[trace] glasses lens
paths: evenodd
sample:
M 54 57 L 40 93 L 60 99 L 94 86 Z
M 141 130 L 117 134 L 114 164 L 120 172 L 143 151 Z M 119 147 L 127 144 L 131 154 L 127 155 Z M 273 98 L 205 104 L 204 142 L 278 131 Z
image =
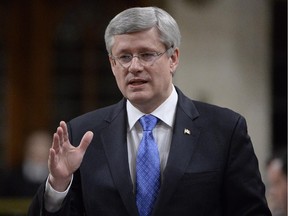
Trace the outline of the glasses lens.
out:
M 118 61 L 119 59 L 120 63 L 125 64 L 129 63 L 129 61 L 130 63 L 133 57 L 132 55 L 126 54 L 124 55 L 122 55 L 118 57 Z
M 144 63 L 148 63 L 153 62 L 156 58 L 158 56 L 156 52 L 146 52 L 148 53 L 143 53 L 139 54 L 138 58 Z

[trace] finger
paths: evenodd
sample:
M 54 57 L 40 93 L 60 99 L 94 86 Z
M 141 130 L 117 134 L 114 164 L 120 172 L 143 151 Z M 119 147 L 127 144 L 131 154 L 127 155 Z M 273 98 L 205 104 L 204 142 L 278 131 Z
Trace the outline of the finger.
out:
M 60 125 L 57 129 L 57 133 L 56 131 L 58 137 L 59 143 L 60 148 L 63 144 L 64 143 L 63 130 L 61 126 Z
M 63 136 L 64 142 L 68 141 L 69 137 L 68 139 L 68 132 L 67 125 L 65 121 L 61 121 L 60 124 L 61 129 L 62 127 L 63 132 Z
M 59 152 L 60 148 L 59 137 L 57 133 L 54 133 L 53 138 L 52 147 L 51 148 L 55 150 L 56 153 Z
M 50 172 L 54 170 L 53 169 L 56 165 L 55 156 L 56 154 L 54 149 L 52 148 L 50 148 L 49 152 L 48 167 Z
M 89 131 L 87 131 L 82 138 L 79 146 L 78 147 L 83 153 L 85 152 L 92 140 L 94 135 L 93 132 Z

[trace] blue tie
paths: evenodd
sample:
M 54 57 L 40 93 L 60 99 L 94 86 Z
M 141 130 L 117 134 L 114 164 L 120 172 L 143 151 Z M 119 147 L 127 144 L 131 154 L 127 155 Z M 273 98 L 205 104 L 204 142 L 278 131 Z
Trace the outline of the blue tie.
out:
M 153 129 L 156 125 L 158 120 L 155 116 L 151 115 L 146 115 L 141 117 L 139 121 L 142 126 L 143 130 L 143 136 L 139 146 L 136 162 L 136 202 L 140 216 L 147 216 L 151 215 L 155 201 L 157 197 L 160 187 L 160 162 L 157 144 L 155 142 L 152 132 Z

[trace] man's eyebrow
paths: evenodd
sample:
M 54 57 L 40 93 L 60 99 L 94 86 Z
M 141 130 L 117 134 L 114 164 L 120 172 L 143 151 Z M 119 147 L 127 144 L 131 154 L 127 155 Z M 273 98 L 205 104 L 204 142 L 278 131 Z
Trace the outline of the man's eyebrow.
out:
M 139 48 L 137 52 L 133 53 L 135 54 L 147 52 L 157 52 L 156 50 L 151 48 L 152 47 L 142 47 L 144 48 Z M 117 55 L 122 54 L 133 54 L 130 49 L 124 48 L 125 49 L 121 49 L 117 51 Z

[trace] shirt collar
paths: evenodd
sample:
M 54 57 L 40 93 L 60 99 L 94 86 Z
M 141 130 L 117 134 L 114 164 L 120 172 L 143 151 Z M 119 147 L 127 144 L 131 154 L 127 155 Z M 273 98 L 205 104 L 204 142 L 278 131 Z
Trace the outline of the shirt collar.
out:
M 175 89 L 174 85 L 173 84 L 173 89 L 171 94 L 170 95 L 158 108 L 154 110 L 151 114 L 155 116 L 159 119 L 166 124 L 171 127 L 173 126 L 174 118 L 178 99 L 178 95 Z M 143 113 L 135 107 L 133 106 L 129 100 L 127 100 L 126 106 L 127 110 L 128 122 L 128 131 L 129 131 L 133 128 L 135 124 L 145 113 Z

